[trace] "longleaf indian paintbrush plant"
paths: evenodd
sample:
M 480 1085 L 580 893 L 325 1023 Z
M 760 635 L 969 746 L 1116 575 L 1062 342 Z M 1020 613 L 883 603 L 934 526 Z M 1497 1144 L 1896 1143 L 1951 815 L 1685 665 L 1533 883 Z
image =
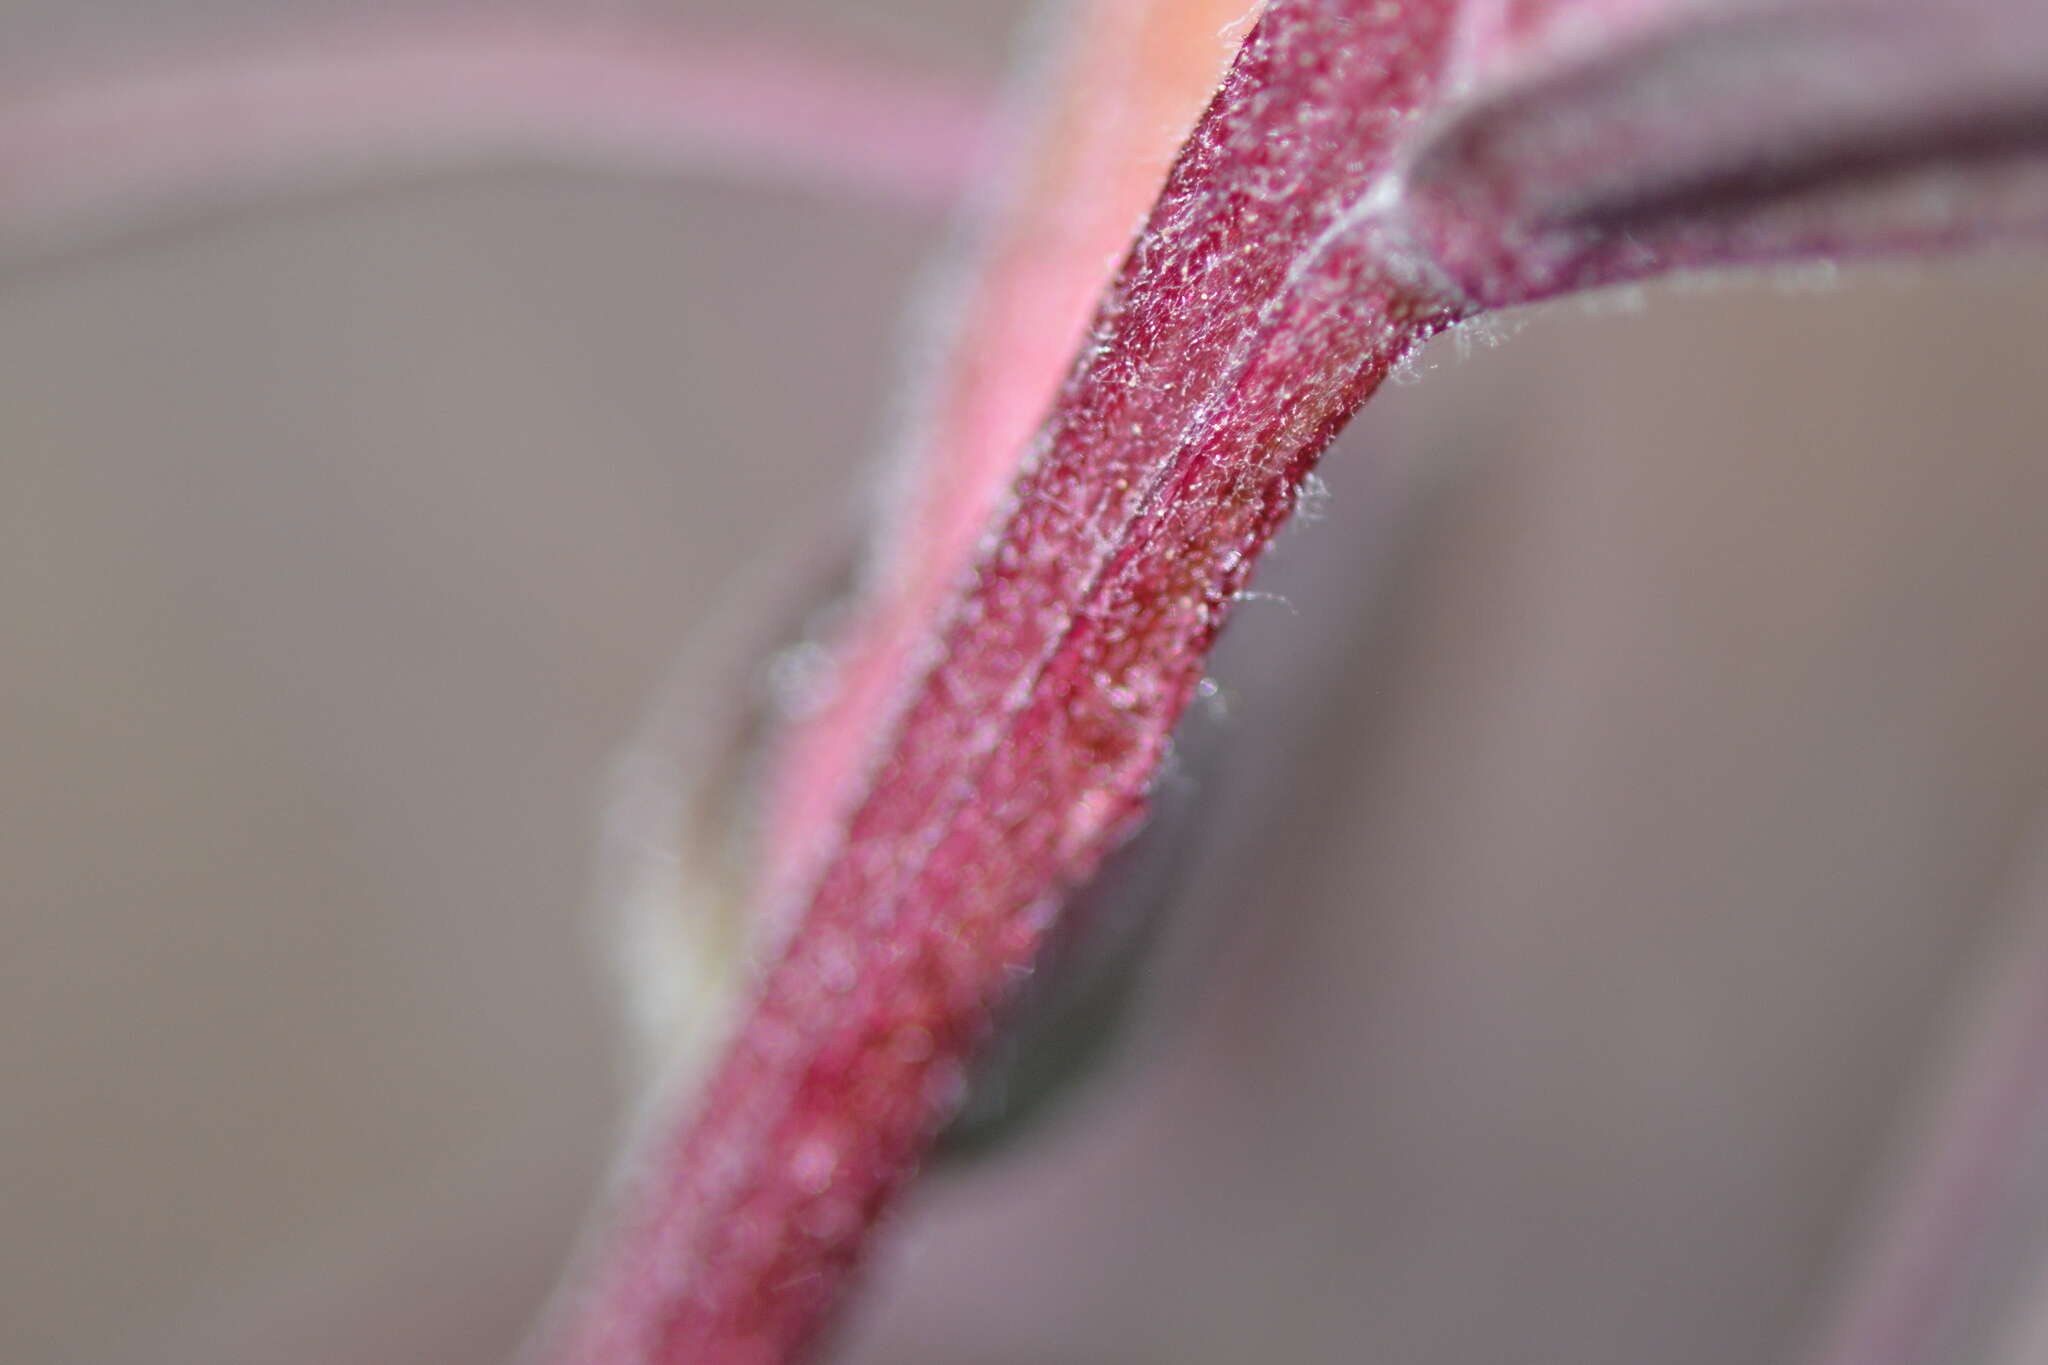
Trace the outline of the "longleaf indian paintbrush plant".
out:
M 972 1063 L 1080 888 L 1134 829 L 1227 615 L 1333 435 L 1427 338 L 1492 311 L 1669 272 L 1953 249 L 2048 229 L 2048 11 L 2027 0 L 1394 0 L 1093 0 L 1073 7 L 1057 77 L 1023 91 L 976 244 L 957 271 L 959 312 L 922 373 L 909 437 L 851 599 L 779 705 L 746 804 L 742 931 L 764 963 L 757 977 L 731 976 L 732 1008 L 685 1045 L 625 1166 L 607 1223 L 534 1347 L 537 1359 L 584 1362 L 783 1362 L 804 1358 L 823 1337 L 880 1222 L 960 1103 Z M 671 144 L 774 153 L 789 165 L 887 181 L 912 200 L 949 187 L 980 136 L 976 102 L 934 92 L 927 107 L 875 80 L 831 107 L 863 115 L 862 167 L 835 166 L 773 100 L 718 133 L 720 101 L 667 103 Z M 62 166 L 63 135 L 44 132 L 10 145 L 22 180 Z M 1840 1359 L 1878 1361 L 1908 1330 L 1878 1327 Z M 365 68 L 341 63 L 292 89 L 345 89 Z M 727 66 L 717 55 L 682 64 L 707 81 Z M 405 59 L 370 53 L 368 69 L 406 71 Z M 61 100 L 43 126 L 81 126 Z

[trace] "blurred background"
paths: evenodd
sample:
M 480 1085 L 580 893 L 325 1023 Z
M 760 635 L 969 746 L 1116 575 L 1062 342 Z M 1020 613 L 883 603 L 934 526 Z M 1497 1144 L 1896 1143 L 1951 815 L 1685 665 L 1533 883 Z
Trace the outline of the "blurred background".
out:
M 2048 775 L 2048 482 L 2039 342 L 2048 262 L 2016 258 L 1676 289 L 1518 318 L 1495 345 L 1442 342 L 1331 453 L 1323 518 L 1286 541 L 1218 664 L 1235 717 L 1223 828 L 1191 916 L 1219 926 L 1160 1037 L 1031 1144 L 918 1192 L 850 1325 L 846 1356 L 868 1362 L 1733 1362 L 1789 1359 L 1826 1305 L 2023 861 Z M 935 217 L 791 187 L 503 166 L 382 181 L 0 263 L 0 1350 L 13 1365 L 495 1362 L 510 1351 L 566 1253 L 627 1099 L 603 916 L 590 902 L 605 777 L 697 627 L 749 589 L 762 563 L 859 502 L 890 413 L 906 301 L 945 235 Z M 386 21 L 361 0 L 4 0 L 0 83 L 325 20 Z M 707 0 L 677 13 L 828 35 L 853 50 L 994 85 L 1025 9 L 1012 0 Z

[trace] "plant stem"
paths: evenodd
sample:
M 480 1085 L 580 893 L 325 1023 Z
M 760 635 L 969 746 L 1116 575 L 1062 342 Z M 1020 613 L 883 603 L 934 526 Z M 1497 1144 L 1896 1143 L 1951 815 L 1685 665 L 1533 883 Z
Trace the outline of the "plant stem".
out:
M 134 226 L 291 189 L 328 185 L 370 172 L 471 162 L 479 156 L 527 157 L 660 175 L 713 172 L 758 181 L 818 184 L 924 210 L 952 205 L 983 149 L 989 124 L 986 99 L 965 84 L 865 63 L 848 54 L 773 35 L 703 32 L 668 22 L 489 17 L 357 27 L 25 84 L 0 91 L 0 222 L 8 245 L 34 252 L 64 251 Z
M 1961 995 L 1968 1007 L 1919 1121 L 1901 1179 L 1857 1262 L 1839 1313 L 1811 1358 L 1814 1365 L 1925 1365 L 1988 1354 L 1994 1326 L 2020 1327 L 2036 1304 L 2040 1265 L 1999 1255 L 2018 1244 L 2009 1235 L 2016 1221 L 2040 1218 L 2039 1162 L 2048 1149 L 2048 824 L 2035 829 L 1976 968 Z
M 1087 875 L 1140 814 L 1145 789 L 1230 606 L 1324 445 L 1397 361 L 1458 314 L 1455 302 L 1419 290 L 1410 261 L 1391 259 L 1365 208 L 1406 119 L 1429 98 L 1449 33 L 1450 5 L 1434 0 L 1397 6 L 1281 0 L 1268 9 L 1168 180 L 974 570 L 941 622 L 871 786 L 837 834 L 805 909 L 704 1095 L 674 1114 L 624 1196 L 625 1222 L 580 1300 L 557 1359 L 579 1362 L 782 1362 L 798 1358 L 824 1327 L 873 1228 L 917 1165 L 958 1095 L 964 1066 L 1018 973 L 1028 972 L 1064 891 Z

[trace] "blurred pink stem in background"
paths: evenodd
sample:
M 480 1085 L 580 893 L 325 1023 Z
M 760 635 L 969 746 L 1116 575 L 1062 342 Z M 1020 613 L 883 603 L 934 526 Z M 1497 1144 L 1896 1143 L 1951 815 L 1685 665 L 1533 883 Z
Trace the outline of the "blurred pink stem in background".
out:
M 650 19 L 590 20 L 528 15 L 359 25 L 59 76 L 0 80 L 0 251 L 39 253 L 75 249 L 148 223 L 180 219 L 255 196 L 328 187 L 365 174 L 467 164 L 489 157 L 594 165 L 647 175 L 717 173 L 748 181 L 820 185 L 927 212 L 952 204 L 983 144 L 989 104 L 972 85 L 921 72 L 875 65 L 807 38 L 702 31 Z
M 1858 1256 L 1837 1315 L 1824 1332 L 1811 1365 L 1928 1365 L 1970 1358 L 2005 1365 L 2040 1359 L 2048 1322 L 2039 1321 L 2043 1271 L 2043 1159 L 2048 1156 L 2048 821 L 2022 849 L 2000 921 L 1993 926 L 1952 1037 L 1916 1125 Z

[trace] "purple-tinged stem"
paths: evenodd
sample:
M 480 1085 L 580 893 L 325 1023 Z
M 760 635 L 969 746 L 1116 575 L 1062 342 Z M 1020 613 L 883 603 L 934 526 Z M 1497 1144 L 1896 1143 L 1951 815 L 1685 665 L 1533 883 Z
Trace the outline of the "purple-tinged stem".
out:
M 621 1225 L 573 1305 L 553 1359 L 588 1365 L 774 1365 L 805 1358 L 836 1309 L 865 1246 L 956 1101 L 963 1069 L 1020 973 L 1030 971 L 1066 890 L 1087 877 L 1132 822 L 1227 611 L 1325 444 L 1397 361 L 1459 313 L 1455 301 L 1418 290 L 1409 262 L 1391 263 L 1364 220 L 1408 118 L 1429 99 L 1451 34 L 1450 6 L 1439 1 L 1275 0 L 1173 170 L 969 575 L 939 615 L 865 794 L 836 830 L 791 935 L 704 1093 L 671 1115 L 624 1194 Z
M 760 869 L 794 908 L 788 935 L 705 1090 L 665 1115 L 623 1195 L 619 1224 L 549 1346 L 575 1365 L 786 1365 L 815 1347 L 872 1236 L 954 1103 L 966 1065 L 1019 974 L 1031 971 L 1063 902 L 1131 826 L 1216 633 L 1324 445 L 1400 359 L 1430 334 L 1480 310 L 1677 268 L 1956 244 L 2044 223 L 2030 58 L 2048 32 L 2021 0 L 1966 0 L 1970 23 L 1889 0 L 1715 6 L 1644 1 L 1273 0 L 1171 174 L 1044 423 L 990 509 L 976 496 L 936 501 L 961 513 L 967 571 L 939 574 L 877 657 L 892 669 L 856 708 L 825 712 L 850 777 Z M 1810 57 L 1847 53 L 1817 81 L 1770 59 L 1811 27 Z M 1776 75 L 1761 91 L 1737 79 L 1754 61 Z M 849 638 L 881 629 L 871 601 Z M 1902 102 L 1873 97 L 1857 80 L 1878 80 Z
M 1467 42 L 1468 59 L 1489 74 L 1440 109 L 1409 148 L 1397 193 L 1409 234 L 1474 304 L 1495 309 L 1680 270 L 1937 251 L 2003 238 L 2037 238 L 2048 232 L 2048 7 L 2034 0 L 1763 0 L 1675 3 L 1670 0 L 1527 0 L 1508 9 L 1551 16 L 1502 49 L 1513 27 L 1496 17 Z

